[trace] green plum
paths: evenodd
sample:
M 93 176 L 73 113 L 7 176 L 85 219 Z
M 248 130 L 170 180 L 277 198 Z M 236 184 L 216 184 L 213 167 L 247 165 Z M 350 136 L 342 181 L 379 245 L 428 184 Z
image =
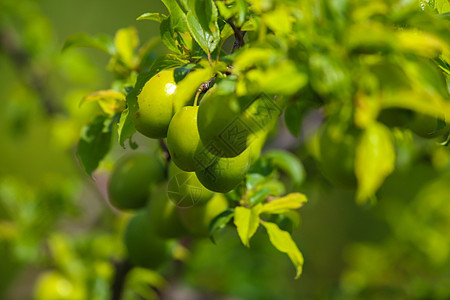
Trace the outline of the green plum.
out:
M 163 183 L 155 189 L 151 196 L 151 201 L 149 201 L 148 210 L 150 218 L 150 222 L 153 229 L 158 236 L 162 238 L 178 238 L 186 235 L 187 231 L 183 224 L 182 224 L 174 203 L 168 199 L 167 184 Z
M 160 182 L 164 179 L 164 167 L 162 161 L 156 157 L 146 153 L 140 152 L 132 152 L 121 157 L 116 164 L 113 170 L 108 183 L 108 191 L 111 204 L 119 209 L 138 209 L 145 206 L 149 196 L 151 188 Z
M 228 208 L 228 202 L 223 194 L 215 194 L 205 205 L 186 208 L 179 208 L 178 211 L 180 215 L 181 220 L 188 230 L 191 235 L 198 237 L 205 237 L 209 236 L 209 229 L 210 223 L 216 216 L 224 211 Z
M 218 157 L 213 164 L 201 171 L 196 172 L 199 181 L 208 189 L 215 192 L 225 193 L 230 191 L 238 185 L 245 177 L 252 163 L 252 152 L 254 152 L 252 145 L 237 156 L 228 158 L 224 157 Z
M 416 134 L 421 137 L 426 138 L 436 138 L 441 136 L 449 132 L 450 128 L 450 124 L 446 122 L 442 119 L 419 113 L 415 113 L 412 120 L 409 125 L 409 128 Z
M 166 137 L 169 124 L 174 114 L 173 101 L 177 86 L 173 76 L 173 69 L 162 71 L 155 75 L 145 84 L 137 98 L 138 110 L 135 115 L 132 116 L 137 131 L 150 138 L 159 139 Z
M 275 124 L 281 111 L 276 102 L 268 97 L 262 96 L 255 99 L 251 96 L 243 97 L 237 97 L 233 94 L 224 93 L 217 89 L 213 88 L 207 92 L 201 101 L 198 112 L 198 117 L 197 121 L 200 138 L 204 144 L 214 155 L 222 157 L 235 157 L 244 151 L 260 133 L 266 131 Z
M 201 170 L 208 166 L 208 162 L 212 162 L 214 158 L 212 154 L 206 150 L 200 138 L 197 125 L 198 106 L 186 106 L 175 114 L 170 123 L 167 136 L 167 144 L 171 158 L 178 167 L 183 170 L 189 172 Z
M 197 177 L 196 173 L 192 172 L 187 172 L 180 169 L 172 162 L 170 162 L 168 176 L 169 174 L 168 192 L 168 196 L 170 200 L 174 202 L 177 206 L 182 207 L 188 207 L 205 203 L 212 197 L 213 193 L 202 185 Z
M 344 131 L 339 124 L 327 124 L 323 129 L 322 133 L 319 139 L 320 167 L 324 176 L 332 183 L 337 186 L 345 188 L 352 188 L 356 187 L 356 177 L 354 171 L 355 149 L 357 144 L 358 132 L 356 131 Z
M 128 256 L 131 262 L 136 266 L 151 269 L 155 269 L 161 265 L 168 257 L 169 252 L 167 243 L 162 239 L 156 235 L 151 226 L 151 220 L 146 210 L 140 210 L 133 216 L 127 225 L 124 236 L 124 241 Z
M 390 108 L 386 109 L 383 109 L 380 113 L 378 117 L 378 121 L 390 127 L 406 127 L 410 123 L 413 118 L 413 113 L 412 111 L 400 108 Z

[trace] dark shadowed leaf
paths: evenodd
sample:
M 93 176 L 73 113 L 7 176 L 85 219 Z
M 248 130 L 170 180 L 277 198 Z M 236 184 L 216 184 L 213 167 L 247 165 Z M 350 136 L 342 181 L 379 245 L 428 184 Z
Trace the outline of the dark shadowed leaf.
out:
M 112 120 L 107 116 L 97 116 L 91 123 L 85 126 L 82 130 L 80 139 L 77 150 L 77 155 L 81 164 L 85 171 L 90 176 L 92 176 L 92 172 L 97 168 L 100 162 L 108 152 L 110 148 L 112 134 L 111 130 Z

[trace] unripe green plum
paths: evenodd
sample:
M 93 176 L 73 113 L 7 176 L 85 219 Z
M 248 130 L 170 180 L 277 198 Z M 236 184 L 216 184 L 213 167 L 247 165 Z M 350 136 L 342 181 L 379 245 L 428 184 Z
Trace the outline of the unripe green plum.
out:
M 173 76 L 173 70 L 164 70 L 154 76 L 145 84 L 137 98 L 138 110 L 135 115 L 132 116 L 137 131 L 150 138 L 159 139 L 166 137 L 169 124 L 174 114 L 173 101 L 177 86 Z
M 222 157 L 218 157 L 213 164 L 201 171 L 196 172 L 198 178 L 203 186 L 212 191 L 223 193 L 229 192 L 239 184 L 245 177 L 252 163 L 252 148 L 251 146 L 237 156 L 228 158 Z
M 246 97 L 237 97 L 232 94 L 226 94 L 217 89 L 213 88 L 204 97 L 199 106 L 197 123 L 200 137 L 203 143 L 214 155 L 222 157 L 235 157 L 244 151 L 258 134 L 266 131 L 275 124 L 278 119 L 281 110 L 275 101 L 263 96 L 256 99 L 250 96 Z
M 150 222 L 153 229 L 158 236 L 162 238 L 178 238 L 186 235 L 187 231 L 181 221 L 175 205 L 172 201 L 168 199 L 167 184 L 163 183 L 155 189 L 151 196 L 148 207 L 148 211 L 150 218 Z
M 444 120 L 427 115 L 418 113 L 416 113 L 413 118 L 408 127 L 416 134 L 424 138 L 436 138 L 441 136 L 447 133 L 450 129 L 450 124 L 446 122 L 444 125 Z M 437 129 L 440 121 L 444 127 Z
M 131 262 L 136 266 L 151 269 L 155 269 L 161 265 L 168 257 L 168 246 L 166 242 L 155 234 L 155 233 L 152 229 L 149 214 L 144 210 L 140 210 L 133 216 L 127 225 L 124 236 L 124 241 L 128 256 Z
M 190 172 L 204 169 L 208 166 L 208 162 L 213 162 L 213 156 L 210 152 L 206 150 L 200 138 L 197 125 L 198 106 L 186 106 L 175 114 L 170 123 L 167 136 L 167 144 L 171 158 L 176 165 L 181 169 L 185 171 Z
M 228 208 L 228 202 L 223 194 L 215 194 L 205 205 L 186 208 L 179 208 L 178 211 L 180 215 L 181 220 L 191 235 L 198 237 L 205 237 L 209 236 L 209 229 L 210 223 L 216 216 L 224 211 Z
M 169 167 L 169 171 L 168 196 L 170 200 L 174 202 L 177 206 L 182 207 L 188 207 L 196 205 L 200 205 L 207 202 L 213 195 L 213 193 L 202 185 L 197 177 L 196 173 L 192 172 L 187 172 L 180 169 L 172 162 L 170 162 Z
M 378 117 L 378 121 L 390 127 L 405 127 L 412 121 L 413 117 L 413 112 L 409 110 L 398 108 L 389 108 L 381 111 Z
M 82 300 L 86 299 L 86 292 L 84 286 L 78 283 L 73 282 L 68 278 L 58 272 L 54 271 L 48 271 L 39 276 L 39 277 L 34 288 L 34 300 Z
M 108 182 L 108 191 L 111 204 L 119 209 L 139 209 L 146 205 L 150 192 L 151 188 L 160 182 L 164 179 L 164 167 L 161 160 L 156 157 L 146 153 L 138 152 L 132 152 L 121 157 L 116 164 Z
M 332 183 L 337 186 L 347 188 L 352 188 L 356 187 L 356 177 L 354 172 L 355 148 L 357 144 L 358 132 L 356 131 L 343 131 L 339 124 L 327 124 L 324 128 L 319 140 L 320 169 L 321 169 L 324 176 Z

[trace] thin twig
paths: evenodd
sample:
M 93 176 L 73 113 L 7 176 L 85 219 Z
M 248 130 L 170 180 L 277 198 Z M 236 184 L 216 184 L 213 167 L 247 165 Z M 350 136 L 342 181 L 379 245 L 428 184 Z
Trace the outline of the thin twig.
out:
M 163 139 L 159 139 L 159 143 L 160 147 L 163 151 L 163 155 L 166 161 L 169 162 L 171 158 L 168 148 L 166 144 Z
M 120 261 L 114 262 L 115 269 L 115 273 L 113 281 L 111 288 L 112 300 L 120 300 L 122 295 L 123 290 L 126 278 L 129 272 L 130 271 L 131 271 L 133 267 L 131 263 L 127 260 L 123 260 L 125 261 Z
M 246 33 L 246 31 L 241 31 L 240 28 L 235 25 L 231 18 L 225 21 L 232 27 L 234 33 L 235 39 L 235 40 L 231 53 L 233 53 L 238 49 L 245 45 L 244 37 Z

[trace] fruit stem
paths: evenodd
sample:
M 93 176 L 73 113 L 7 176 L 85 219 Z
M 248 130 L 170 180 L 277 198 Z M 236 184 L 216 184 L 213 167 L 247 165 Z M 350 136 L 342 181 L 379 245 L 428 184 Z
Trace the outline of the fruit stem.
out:
M 198 99 L 200 94 L 202 90 L 200 87 L 197 91 L 194 101 L 193 107 L 194 105 L 194 107 L 198 105 Z

